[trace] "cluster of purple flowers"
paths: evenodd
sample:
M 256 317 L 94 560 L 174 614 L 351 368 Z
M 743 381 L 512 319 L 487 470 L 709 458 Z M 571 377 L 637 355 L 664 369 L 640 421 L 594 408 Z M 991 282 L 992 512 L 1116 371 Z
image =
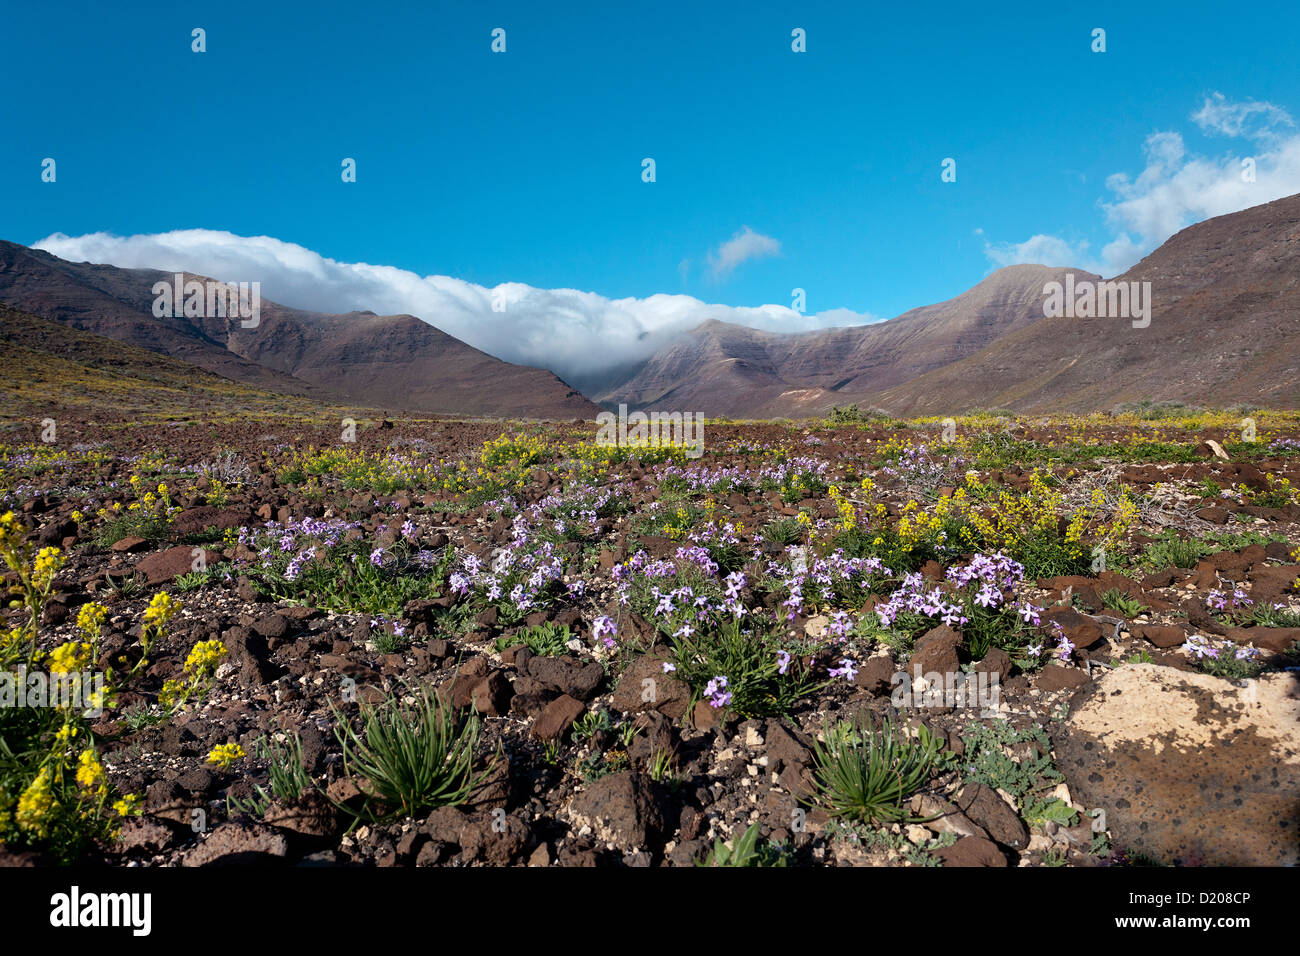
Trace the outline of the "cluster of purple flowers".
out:
M 880 475 L 897 479 L 907 484 L 931 487 L 938 485 L 965 466 L 965 460 L 954 456 L 936 458 L 925 444 L 911 445 L 904 447 L 896 459 L 880 469 Z
M 747 489 L 753 486 L 754 480 L 749 471 L 736 466 L 727 467 L 683 466 L 673 463 L 660 465 L 656 472 L 661 483 L 681 483 L 687 490 L 694 491 L 704 490 L 714 494 L 724 494 Z
M 512 524 L 512 540 L 494 555 L 490 564 L 486 564 L 475 554 L 467 554 L 460 560 L 460 569 L 449 576 L 449 584 L 453 591 L 462 595 L 475 591 L 491 603 L 505 598 L 520 611 L 528 611 L 547 606 L 554 586 L 563 583 L 564 560 L 552 542 L 536 540 L 522 515 L 516 515 Z M 586 584 L 579 580 L 567 587 L 570 594 L 581 595 Z
M 614 639 L 618 632 L 617 625 L 613 619 L 607 616 L 600 616 L 595 619 L 592 629 L 593 639 L 602 642 L 606 648 L 611 649 L 617 645 Z
M 1210 590 L 1205 603 L 1211 609 L 1223 613 L 1229 613 L 1253 605 L 1253 601 L 1242 588 L 1237 587 L 1228 595 L 1217 589 Z
M 704 692 L 709 699 L 710 705 L 715 708 L 721 708 L 727 706 L 732 702 L 733 696 L 731 691 L 727 689 L 729 682 L 725 676 L 717 675 L 709 681 Z
M 847 658 L 843 658 L 840 662 L 840 666 L 828 669 L 829 675 L 833 677 L 841 677 L 848 681 L 852 682 L 858 672 L 858 668 L 855 662 Z
M 904 613 L 939 619 L 950 627 L 965 624 L 976 608 L 991 612 L 1009 606 L 1015 585 L 1024 580 L 1024 566 L 1003 554 L 990 555 L 976 554 L 966 566 L 949 568 L 946 578 L 959 592 L 951 595 L 939 587 L 929 588 L 920 572 L 906 575 L 900 587 L 891 594 L 889 600 L 876 606 L 875 610 L 882 627 L 892 627 L 899 615 Z M 1015 609 L 1026 624 L 1041 625 L 1041 608 L 1025 601 Z
M 938 617 L 945 624 L 952 626 L 963 624 L 968 621 L 961 605 L 948 600 L 948 595 L 941 589 L 927 587 L 923 574 L 916 572 L 905 576 L 899 588 L 892 593 L 888 601 L 876 605 L 875 610 L 881 626 L 887 628 L 893 626 L 899 614 L 904 612 L 929 617 Z
M 720 570 L 705 548 L 697 546 L 679 547 L 674 559 L 651 559 L 645 551 L 638 551 L 626 562 L 613 568 L 612 573 L 620 605 L 629 604 L 634 586 L 647 584 L 654 606 L 650 613 L 657 617 L 685 619 L 685 634 L 694 633 L 689 622 L 701 623 L 713 615 L 743 616 L 749 611 L 741 601 L 741 592 L 747 582 L 743 572 L 732 572 L 719 580 Z M 697 568 L 722 588 L 722 595 L 708 593 L 712 588 L 702 587 L 697 578 L 695 585 L 685 584 L 665 590 L 653 581 L 677 584 L 677 576 L 685 568 Z
M 780 604 L 786 611 L 786 618 L 791 620 L 818 604 L 830 604 L 835 600 L 837 587 L 853 588 L 867 586 L 871 579 L 890 577 L 893 573 L 877 558 L 848 558 L 841 548 L 824 557 L 815 557 L 809 565 L 805 550 L 791 548 L 785 553 L 793 559 L 788 564 L 778 561 L 770 561 L 766 569 L 768 574 L 782 583 L 789 596 Z
M 557 535 L 596 537 L 599 533 L 599 520 L 601 515 L 620 502 L 622 494 L 616 487 L 599 488 L 588 484 L 571 488 L 561 493 L 549 494 L 530 506 L 524 513 L 530 523 L 536 525 L 547 524 Z
M 830 465 L 827 461 L 805 456 L 797 456 L 778 464 L 765 466 L 759 470 L 760 482 L 765 485 L 781 488 L 793 485 L 796 479 L 801 479 L 805 486 L 813 482 L 826 483 Z
M 1211 644 L 1208 639 L 1201 635 L 1190 635 L 1187 640 L 1180 648 L 1183 652 L 1198 659 L 1208 658 L 1214 660 L 1222 659 L 1223 654 L 1231 654 L 1237 661 L 1247 661 L 1256 658 L 1260 653 L 1257 648 L 1246 646 L 1239 646 L 1230 641 L 1225 641 L 1222 647 Z

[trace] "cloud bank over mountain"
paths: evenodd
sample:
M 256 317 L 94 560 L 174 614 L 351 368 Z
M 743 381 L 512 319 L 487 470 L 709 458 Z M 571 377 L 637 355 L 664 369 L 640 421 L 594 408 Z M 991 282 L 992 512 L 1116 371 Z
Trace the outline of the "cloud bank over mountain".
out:
M 740 307 L 706 303 L 687 295 L 656 294 L 645 298 L 610 299 L 596 293 L 570 289 L 542 289 L 519 283 L 504 283 L 490 288 L 447 276 L 424 276 L 392 266 L 339 262 L 299 245 L 267 236 L 245 237 L 222 231 L 195 229 L 127 236 L 95 233 L 71 237 L 58 232 L 32 245 L 63 258 L 118 266 L 195 272 L 225 281 L 260 281 L 262 296 L 293 307 L 324 312 L 374 311 L 382 314 L 411 313 L 466 343 L 507 361 L 550 369 L 574 385 L 644 360 L 684 331 L 712 319 L 779 333 L 878 322 L 879 317 L 842 308 L 806 316 L 784 305 Z M 722 257 L 733 267 L 748 258 L 772 253 L 769 239 L 755 235 Z

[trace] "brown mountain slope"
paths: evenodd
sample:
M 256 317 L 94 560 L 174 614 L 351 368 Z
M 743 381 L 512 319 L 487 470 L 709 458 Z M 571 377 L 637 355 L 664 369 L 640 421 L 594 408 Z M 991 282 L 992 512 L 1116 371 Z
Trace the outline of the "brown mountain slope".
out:
M 1153 306 L 1149 328 L 1134 328 L 1128 319 L 1049 318 L 1004 337 L 970 357 L 906 383 L 868 395 L 868 400 L 899 415 L 943 414 L 981 407 L 1003 407 L 1021 410 L 1103 410 L 1131 400 L 1179 401 L 1223 407 L 1241 402 L 1277 407 L 1300 406 L 1300 199 L 1299 195 L 1202 222 L 1180 232 L 1116 280 L 1150 282 Z
M 1067 270 L 1030 265 L 1002 268 L 968 291 L 948 301 L 911 310 L 891 320 L 871 325 L 789 334 L 768 333 L 715 321 L 707 322 L 651 358 L 633 379 L 600 397 L 604 404 L 697 410 L 712 415 L 742 417 L 819 415 L 834 405 L 858 401 L 868 394 L 899 384 L 973 354 L 1000 337 L 1042 318 L 1041 288 L 1045 282 L 1062 278 Z
M 366 312 L 332 315 L 294 309 L 262 299 L 258 326 L 244 329 L 236 318 L 153 317 L 153 286 L 158 281 L 171 282 L 175 274 L 65 261 L 42 251 L 0 241 L 0 302 L 86 331 L 180 359 L 227 378 L 274 391 L 326 400 L 349 401 L 396 410 L 445 414 L 553 418 L 592 417 L 599 409 L 548 371 L 508 364 L 477 350 L 412 316 L 379 316 Z
M 327 408 L 307 399 L 264 390 L 222 377 L 184 361 L 76 329 L 53 320 L 33 316 L 0 303 L 0 367 L 6 372 L 0 380 L 0 416 L 40 421 L 49 416 L 59 422 L 71 417 L 89 421 L 146 420 L 199 415 L 227 416 L 233 412 L 304 416 L 322 414 Z

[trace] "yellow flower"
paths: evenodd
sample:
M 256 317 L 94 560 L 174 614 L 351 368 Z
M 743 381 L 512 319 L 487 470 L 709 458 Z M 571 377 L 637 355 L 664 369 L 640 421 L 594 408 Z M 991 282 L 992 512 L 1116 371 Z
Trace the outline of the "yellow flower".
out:
M 184 667 L 185 673 L 196 674 L 209 673 L 228 652 L 223 643 L 218 638 L 196 643 L 187 657 Z
M 169 708 L 180 702 L 183 698 L 185 689 L 184 685 L 181 681 L 174 679 L 168 679 L 164 683 L 159 693 L 159 703 L 165 707 Z
M 180 609 L 181 605 L 173 600 L 170 595 L 165 592 L 160 592 L 154 596 L 144 614 L 145 624 L 160 625 L 165 623 Z
M 79 732 L 79 728 L 74 724 L 70 723 L 65 723 L 56 734 L 55 743 L 61 747 L 69 744 L 76 738 Z
M 15 822 L 20 829 L 42 839 L 48 835 L 49 818 L 54 805 L 51 783 L 51 771 L 48 765 L 41 769 L 20 797 L 15 815 Z
M 225 770 L 235 761 L 242 758 L 246 755 L 242 747 L 237 744 L 222 744 L 213 748 L 206 758 L 207 762 Z
M 139 806 L 141 799 L 139 795 L 133 794 L 124 796 L 113 803 L 113 809 L 122 817 L 130 816 L 139 812 Z
M 34 561 L 32 574 L 33 582 L 40 590 L 48 587 L 57 571 L 64 565 L 66 558 L 61 554 L 60 549 L 53 547 L 45 547 L 38 552 Z
M 79 785 L 86 789 L 99 793 L 106 792 L 106 776 L 98 755 L 94 749 L 88 749 L 83 751 L 79 758 L 76 779 Z
M 63 644 L 56 648 L 50 653 L 49 662 L 49 668 L 52 673 L 69 673 L 79 671 L 88 667 L 93 649 L 90 643 L 70 641 Z
M 104 605 L 92 601 L 83 605 L 78 613 L 77 626 L 84 634 L 90 637 L 97 636 L 106 617 L 107 610 Z

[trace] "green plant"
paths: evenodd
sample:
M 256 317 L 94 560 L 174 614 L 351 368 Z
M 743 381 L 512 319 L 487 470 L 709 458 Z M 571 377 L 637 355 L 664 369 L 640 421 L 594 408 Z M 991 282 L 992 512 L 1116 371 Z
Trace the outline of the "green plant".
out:
M 1130 597 L 1117 588 L 1112 588 L 1105 591 L 1101 596 L 1103 607 L 1109 608 L 1118 611 L 1126 617 L 1131 618 L 1136 616 L 1147 608 L 1139 601 Z
M 412 703 L 393 696 L 377 705 L 363 705 L 361 714 L 364 736 L 358 734 L 344 717 L 335 710 L 336 736 L 342 748 L 344 772 L 358 778 L 366 802 L 362 812 L 372 820 L 391 820 L 444 806 L 461 804 L 489 772 L 491 765 L 476 776 L 472 770 L 479 733 L 479 721 L 474 713 L 461 722 L 450 708 L 423 687 Z
M 568 643 L 576 636 L 567 625 L 558 625 L 551 622 L 544 623 L 526 628 L 512 635 L 504 635 L 496 639 L 495 646 L 498 653 L 510 647 L 524 645 L 534 656 L 560 656 L 568 652 Z
M 1022 816 L 1030 826 L 1043 826 L 1050 822 L 1065 826 L 1072 826 L 1077 823 L 1078 815 L 1076 811 L 1061 799 L 1052 797 L 1043 797 L 1031 795 L 1024 802 Z
M 228 798 L 228 807 L 256 816 L 263 816 L 274 800 L 286 803 L 296 801 L 306 791 L 314 786 L 312 778 L 303 765 L 301 738 L 295 733 L 282 744 L 272 737 L 260 738 L 254 748 L 255 757 L 267 764 L 269 790 L 260 784 L 254 784 L 254 795 L 245 801 Z
M 220 565 L 207 566 L 204 570 L 190 572 L 180 575 L 175 580 L 175 587 L 182 593 L 198 589 L 223 578 L 227 572 L 226 568 Z
M 599 732 L 614 730 L 614 725 L 607 711 L 603 709 L 599 709 L 586 712 L 572 724 L 572 740 L 579 741 L 589 739 Z
M 937 738 L 929 736 L 914 742 L 901 739 L 890 721 L 885 719 L 879 732 L 865 718 L 824 727 L 823 740 L 814 742 L 815 778 L 815 799 L 834 816 L 862 823 L 900 822 L 912 819 L 903 802 L 926 783 L 940 748 Z
M 783 849 L 760 839 L 761 826 L 756 823 L 749 826 L 742 835 L 733 839 L 731 847 L 722 839 L 717 840 L 705 859 L 696 861 L 696 866 L 705 867 L 786 867 L 788 863 Z
M 725 707 L 743 718 L 786 715 L 799 699 L 826 685 L 815 680 L 807 668 L 793 661 L 783 675 L 776 648 L 764 634 L 742 630 L 739 622 L 732 618 L 714 629 L 703 628 L 695 633 L 684 627 L 673 636 L 677 678 L 686 682 L 692 689 L 691 705 L 705 697 L 710 686 L 717 687 L 718 678 L 725 678 L 725 692 L 709 695 L 711 703 L 729 697 Z
M 804 526 L 794 517 L 782 517 L 774 520 L 764 527 L 761 533 L 762 540 L 775 544 L 786 546 L 795 544 L 802 540 L 804 533 Z
M 656 749 L 651 755 L 648 768 L 649 776 L 656 782 L 664 782 L 673 779 L 672 769 L 674 756 L 670 751 L 662 749 Z
M 543 749 L 543 760 L 548 765 L 554 767 L 559 765 L 560 741 L 552 739 L 546 742 Z
M 1267 627 L 1300 627 L 1300 614 L 1287 608 L 1270 606 L 1255 606 L 1250 616 L 1253 625 Z
M 109 572 L 104 572 L 105 584 L 104 589 L 113 594 L 116 598 L 123 599 L 135 598 L 144 592 L 144 580 L 139 574 L 132 572 L 128 578 L 125 572 L 116 581 Z
M 1169 536 L 1148 545 L 1138 561 L 1147 570 L 1158 571 L 1169 567 L 1184 568 L 1191 568 L 1212 550 L 1198 540 Z
M 1050 756 L 1050 746 L 1046 733 L 1038 725 L 1018 731 L 1005 721 L 999 720 L 989 723 L 971 723 L 963 737 L 965 766 L 963 776 L 964 780 L 978 782 L 993 789 L 1002 789 L 1021 802 L 1027 796 L 1060 782 L 1064 778 L 1055 768 Z M 1017 759 L 1007 751 L 1020 751 L 1022 759 Z

